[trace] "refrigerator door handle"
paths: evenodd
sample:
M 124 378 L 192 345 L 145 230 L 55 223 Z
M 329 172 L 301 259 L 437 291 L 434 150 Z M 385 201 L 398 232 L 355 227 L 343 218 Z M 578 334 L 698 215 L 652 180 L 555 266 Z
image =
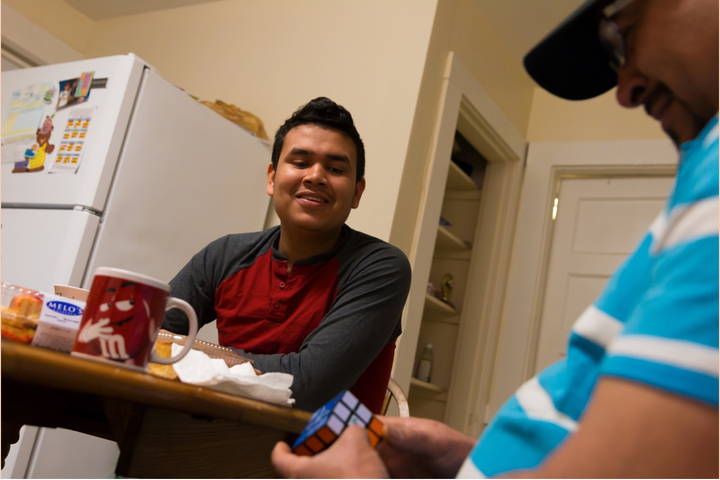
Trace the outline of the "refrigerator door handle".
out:
M 101 212 L 97 210 L 78 205 L 77 205 L 73 207 L 73 211 L 77 211 L 82 212 L 99 217 L 101 217 L 100 218 L 102 222 L 102 212 Z

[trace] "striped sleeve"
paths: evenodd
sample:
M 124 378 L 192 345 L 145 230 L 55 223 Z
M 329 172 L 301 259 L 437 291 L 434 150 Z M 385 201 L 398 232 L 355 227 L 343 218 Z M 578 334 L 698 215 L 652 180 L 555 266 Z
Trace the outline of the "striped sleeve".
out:
M 715 233 L 675 244 L 658 253 L 654 261 L 652 286 L 632 314 L 622 332 L 607 346 L 607 358 L 602 368 L 602 373 L 631 379 L 718 405 L 718 247 L 718 235 Z M 715 198 L 715 221 L 717 221 L 717 198 Z
M 707 148 L 705 155 L 695 155 L 698 161 L 689 171 L 693 175 L 683 179 L 682 167 L 678 177 L 679 184 L 685 184 L 682 198 L 674 198 L 666 215 L 666 221 L 655 230 L 648 252 L 650 271 L 649 287 L 630 315 L 622 332 L 609 343 L 600 373 L 629 379 L 718 406 L 718 375 L 719 367 L 718 342 L 720 318 L 719 311 L 719 253 L 718 233 L 720 213 L 718 198 L 718 146 L 716 133 L 712 145 L 702 145 Z

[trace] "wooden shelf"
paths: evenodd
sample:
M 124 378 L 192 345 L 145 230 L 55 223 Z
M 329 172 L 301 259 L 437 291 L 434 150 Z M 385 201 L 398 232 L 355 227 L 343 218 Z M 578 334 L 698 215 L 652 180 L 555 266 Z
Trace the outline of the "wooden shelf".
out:
M 463 171 L 460 168 L 456 163 L 451 160 L 445 190 L 477 190 L 477 186 L 473 180 Z
M 428 317 L 424 316 L 422 320 L 426 322 L 441 323 L 458 326 L 460 323 L 460 316 L 450 317 Z
M 455 326 L 459 326 L 461 317 L 458 315 L 453 317 L 423 317 L 423 321 L 427 322 L 438 323 L 446 324 Z
M 423 318 L 424 320 L 459 325 L 460 321 L 459 312 L 454 308 L 448 304 L 428 293 L 426 293 Z
M 468 261 L 472 258 L 472 250 L 455 251 L 438 249 L 434 253 L 433 258 L 436 259 L 461 260 Z
M 482 195 L 482 190 L 474 190 L 446 190 L 444 200 L 457 200 L 476 201 L 480 202 Z
M 466 243 L 443 226 L 438 226 L 438 233 L 436 241 L 436 249 L 446 250 L 463 251 L 470 250 L 470 247 Z
M 425 382 L 414 377 L 411 377 L 411 386 L 413 386 L 437 393 L 446 393 L 448 390 L 441 387 L 431 383 Z

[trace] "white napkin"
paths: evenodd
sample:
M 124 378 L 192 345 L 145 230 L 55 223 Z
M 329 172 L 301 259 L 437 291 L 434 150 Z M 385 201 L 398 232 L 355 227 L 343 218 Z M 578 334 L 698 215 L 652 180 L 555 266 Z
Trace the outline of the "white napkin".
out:
M 214 359 L 202 352 L 195 350 L 191 350 L 183 359 L 173 364 L 174 369 L 182 382 L 204 386 L 228 393 L 285 406 L 292 406 L 296 400 L 290 398 L 292 393 L 290 387 L 293 381 L 293 375 L 284 373 L 274 372 L 257 375 L 249 362 L 229 368 L 222 359 Z M 183 347 L 177 344 L 172 344 L 172 355 L 175 356 Z

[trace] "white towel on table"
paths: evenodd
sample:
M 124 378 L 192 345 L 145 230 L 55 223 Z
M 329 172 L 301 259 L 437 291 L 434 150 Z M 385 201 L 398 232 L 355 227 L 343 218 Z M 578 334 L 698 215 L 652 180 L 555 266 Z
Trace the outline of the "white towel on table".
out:
M 257 375 L 249 362 L 229 368 L 222 359 L 214 359 L 202 352 L 195 350 L 191 350 L 184 358 L 172 365 L 182 382 L 212 388 L 227 393 L 285 406 L 292 406 L 296 400 L 291 398 L 292 393 L 290 387 L 293 381 L 293 375 L 284 373 L 274 372 Z M 172 344 L 172 356 L 177 355 L 183 346 L 176 344 Z

